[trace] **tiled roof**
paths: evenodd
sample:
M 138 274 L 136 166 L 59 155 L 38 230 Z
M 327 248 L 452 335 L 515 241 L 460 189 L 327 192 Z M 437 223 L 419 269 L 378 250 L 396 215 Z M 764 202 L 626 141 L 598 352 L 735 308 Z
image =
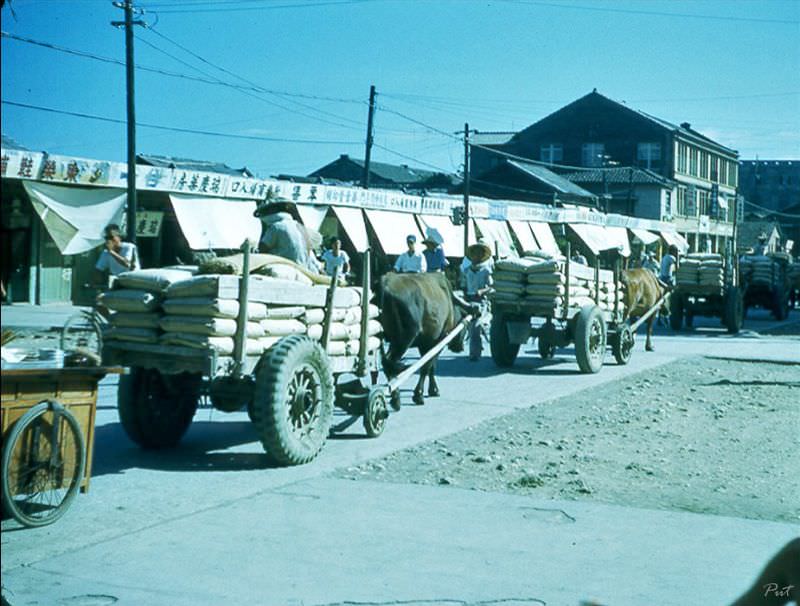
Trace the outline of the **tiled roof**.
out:
M 238 169 L 232 168 L 223 163 L 209 161 L 145 154 L 138 154 L 136 158 L 137 164 L 160 167 L 212 172 L 237 176 L 251 177 L 254 175 L 245 167 Z
M 571 181 L 538 164 L 530 163 L 519 160 L 505 160 L 509 165 L 522 172 L 538 180 L 560 193 L 569 194 L 582 197 L 595 198 L 595 195 L 576 185 Z
M 611 184 L 626 184 L 630 183 L 639 184 L 651 184 L 667 186 L 671 186 L 672 182 L 657 173 L 647 169 L 623 167 L 618 168 L 596 169 L 563 174 L 560 175 L 574 183 L 604 183 L 603 173 L 605 173 L 605 182 Z
M 438 171 L 427 170 L 406 165 L 397 165 L 379 162 L 370 161 L 370 174 L 385 180 L 397 184 L 420 184 L 435 177 L 444 177 L 454 184 L 458 180 L 455 175 Z M 351 157 L 347 155 L 341 155 L 339 159 L 311 173 L 309 176 L 314 176 L 332 167 L 338 162 L 349 162 L 363 169 L 364 165 L 364 160 Z
M 768 237 L 772 234 L 773 230 L 777 229 L 780 235 L 780 226 L 774 221 L 756 221 L 747 220 L 741 222 L 738 227 L 738 241 L 741 246 L 751 246 L 757 243 L 759 235 L 765 233 Z

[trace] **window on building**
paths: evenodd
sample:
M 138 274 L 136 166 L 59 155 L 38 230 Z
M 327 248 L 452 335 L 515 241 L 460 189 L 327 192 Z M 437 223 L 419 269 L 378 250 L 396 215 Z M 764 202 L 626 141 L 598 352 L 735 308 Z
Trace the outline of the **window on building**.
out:
M 699 155 L 699 177 L 707 180 L 709 177 L 709 156 L 708 152 L 701 151 Z
M 687 214 L 686 201 L 686 188 L 678 186 L 677 190 L 676 211 L 678 215 L 684 216 Z
M 665 195 L 664 214 L 670 216 L 672 215 L 672 191 L 665 191 Z
M 737 187 L 738 177 L 738 164 L 734 162 L 731 162 L 729 167 L 728 178 L 728 185 L 733 187 Z
M 727 184 L 728 180 L 728 171 L 729 163 L 723 159 L 719 159 L 719 169 L 718 182 L 721 184 Z
M 563 146 L 560 144 L 550 143 L 552 144 L 542 145 L 540 149 L 540 159 L 542 162 L 553 163 L 563 161 Z
M 698 159 L 699 151 L 693 148 L 689 148 L 689 174 L 693 176 L 698 176 Z
M 643 166 L 649 169 L 660 167 L 661 161 L 661 147 L 660 143 L 639 143 L 637 146 L 637 159 L 640 166 Z
M 710 199 L 709 192 L 705 190 L 698 190 L 698 205 L 699 215 L 710 215 Z
M 582 145 L 582 165 L 589 167 L 598 167 L 603 166 L 604 144 L 602 143 L 586 143 Z
M 710 157 L 710 179 L 714 182 L 719 182 L 720 158 L 717 156 L 712 154 Z

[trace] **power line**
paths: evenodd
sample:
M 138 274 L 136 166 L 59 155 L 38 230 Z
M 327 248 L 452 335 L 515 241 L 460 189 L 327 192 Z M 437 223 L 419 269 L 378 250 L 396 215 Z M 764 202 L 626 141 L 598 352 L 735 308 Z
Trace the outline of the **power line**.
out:
M 675 13 L 663 11 L 647 11 L 632 9 L 610 8 L 605 6 L 601 7 L 596 7 L 563 3 L 545 2 L 538 0 L 498 0 L 503 2 L 522 5 L 541 6 L 556 8 L 601 12 L 607 12 L 625 14 L 632 14 L 679 18 L 690 18 L 708 20 L 718 20 L 742 22 L 773 23 L 795 25 L 800 23 L 798 20 L 788 20 L 761 18 L 739 17 L 734 16 L 682 13 Z
M 461 141 L 461 139 L 453 134 L 442 130 L 399 112 L 386 107 L 386 106 L 381 105 L 377 108 L 388 113 L 396 115 L 406 120 L 421 126 L 431 131 L 453 139 L 457 141 Z
M 136 125 L 140 127 L 166 131 L 217 137 L 261 141 L 291 143 L 325 144 L 338 145 L 360 145 L 360 141 L 308 139 L 298 139 L 236 134 L 200 130 L 137 122 Z M 118 124 L 126 124 L 125 120 L 83 113 L 57 109 L 5 100 L 2 100 L 2 104 L 23 108 L 64 115 Z
M 749 201 L 745 199 L 745 204 L 754 208 L 756 208 L 772 215 L 789 218 L 796 219 L 800 219 L 800 213 L 788 213 L 772 210 L 762 206 L 756 204 Z
M 293 4 L 285 4 L 281 5 L 271 4 L 263 6 L 245 7 L 220 7 L 198 8 L 189 7 L 189 10 L 182 10 L 177 8 L 165 10 L 161 10 L 158 6 L 155 6 L 156 12 L 160 14 L 195 13 L 207 13 L 257 11 L 297 8 L 308 8 L 326 6 L 338 6 L 354 4 L 360 4 L 377 0 L 343 0 L 339 1 L 333 0 L 325 2 L 313 2 Z
M 410 156 L 401 153 L 384 146 L 377 143 L 373 143 L 374 146 L 382 150 L 395 155 L 402 158 L 412 161 L 418 164 L 432 168 L 443 173 L 448 174 L 449 172 L 448 170 L 432 164 L 422 161 Z

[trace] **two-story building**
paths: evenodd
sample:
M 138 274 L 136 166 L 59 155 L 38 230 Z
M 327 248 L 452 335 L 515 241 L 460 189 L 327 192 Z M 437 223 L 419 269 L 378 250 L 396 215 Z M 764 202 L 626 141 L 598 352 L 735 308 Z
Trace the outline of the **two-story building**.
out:
M 502 162 L 502 152 L 548 164 L 560 172 L 578 173 L 588 169 L 594 171 L 595 177 L 580 180 L 580 186 L 585 187 L 592 181 L 603 184 L 603 171 L 608 170 L 610 176 L 605 183 L 619 187 L 620 174 L 610 172 L 619 167 L 633 167 L 647 170 L 661 179 L 657 217 L 649 210 L 649 217 L 674 222 L 678 231 L 687 238 L 693 250 L 723 251 L 733 232 L 733 211 L 735 206 L 738 171 L 738 153 L 694 130 L 689 123 L 674 124 L 605 97 L 595 90 L 515 134 L 506 142 L 472 147 L 472 169 L 476 174 Z M 638 206 L 634 200 L 630 205 L 634 213 Z

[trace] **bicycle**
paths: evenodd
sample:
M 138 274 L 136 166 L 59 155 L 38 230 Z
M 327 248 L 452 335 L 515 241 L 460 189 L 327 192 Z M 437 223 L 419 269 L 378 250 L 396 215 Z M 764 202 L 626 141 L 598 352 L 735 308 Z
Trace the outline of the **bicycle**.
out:
M 61 330 L 60 341 L 60 349 L 64 351 L 80 351 L 94 353 L 99 357 L 101 353 L 104 332 L 108 326 L 108 320 L 101 310 L 96 297 L 91 308 L 81 310 L 69 317 Z M 88 289 L 97 288 L 89 283 L 82 285 Z

